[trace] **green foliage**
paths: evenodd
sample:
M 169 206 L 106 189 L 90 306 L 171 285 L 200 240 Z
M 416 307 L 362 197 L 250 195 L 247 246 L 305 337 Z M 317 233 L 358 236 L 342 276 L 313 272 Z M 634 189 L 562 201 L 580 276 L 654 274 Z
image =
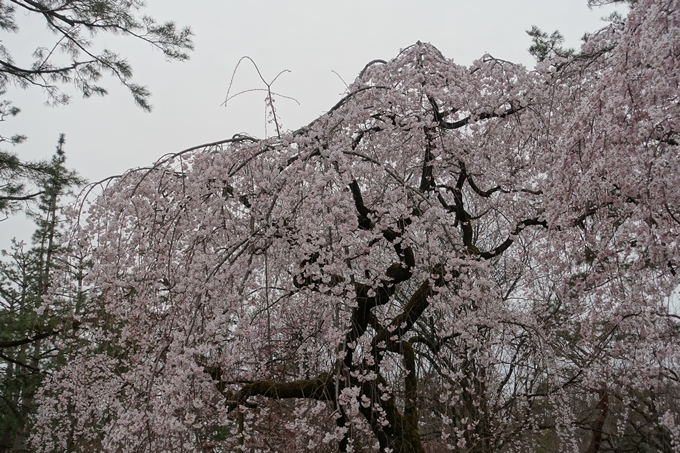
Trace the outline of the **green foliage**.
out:
M 538 63 L 556 56 L 566 58 L 574 56 L 576 52 L 575 49 L 561 47 L 564 41 L 564 37 L 558 30 L 549 35 L 534 25 L 531 29 L 526 31 L 528 35 L 532 37 L 532 44 L 528 52 L 537 59 Z
M 63 169 L 63 152 L 59 151 L 51 161 L 23 161 L 15 154 L 0 150 L 0 213 L 6 214 L 20 210 L 26 206 L 28 202 L 38 200 L 43 204 L 45 198 L 51 195 L 45 192 L 45 188 L 63 184 L 69 185 L 78 184 L 79 179 L 74 172 Z M 24 137 L 20 137 L 16 140 L 8 140 L 12 142 L 23 141 Z M 63 144 L 63 135 L 60 139 L 60 148 Z M 0 142 L 7 141 L 0 138 Z M 61 163 L 56 161 L 62 159 Z
M 16 154 L 0 151 L 0 213 L 7 214 L 18 210 L 28 201 L 35 198 L 41 194 L 38 190 L 28 190 L 26 186 L 33 186 L 32 182 L 46 169 L 46 162 L 29 162 L 20 160 Z
M 25 244 L 13 242 L 11 250 L 3 253 L 3 257 L 9 261 L 0 264 L 1 291 L 0 322 L 1 327 L 0 342 L 4 345 L 18 343 L 32 335 L 38 323 L 37 315 L 34 310 L 38 301 L 38 295 L 35 291 L 36 271 L 35 254 L 25 249 Z M 26 424 L 27 414 L 27 401 L 40 383 L 42 375 L 36 365 L 40 360 L 39 342 L 27 342 L 22 344 L 0 348 L 0 356 L 3 366 L 3 373 L 0 385 L 0 450 L 12 451 L 18 434 Z
M 10 50 L 0 43 L 0 92 L 4 92 L 9 83 L 24 88 L 33 86 L 42 88 L 48 94 L 48 102 L 55 104 L 69 103 L 70 96 L 60 90 L 62 84 L 72 84 L 84 96 L 105 95 L 108 91 L 98 83 L 106 73 L 112 76 L 129 89 L 136 103 L 145 110 L 152 109 L 149 103 L 150 91 L 132 82 L 132 69 L 124 57 L 109 49 L 95 50 L 95 37 L 102 32 L 133 37 L 147 43 L 164 54 L 168 59 L 182 61 L 188 59 L 188 51 L 193 49 L 192 34 L 190 28 L 179 28 L 172 22 L 159 24 L 152 18 L 140 13 L 144 6 L 142 0 L 72 0 L 67 2 L 51 0 L 15 0 L 10 4 L 0 3 L 0 29 L 9 32 L 20 33 L 15 17 L 17 13 L 41 20 L 55 36 L 54 42 L 49 45 L 39 47 L 32 53 L 33 63 L 27 67 L 16 63 Z
M 46 347 L 46 339 L 58 333 L 59 320 L 50 311 L 44 309 L 44 296 L 48 293 L 56 263 L 54 254 L 62 247 L 59 231 L 60 199 L 70 188 L 83 182 L 75 173 L 65 167 L 64 140 L 63 134 L 59 139 L 57 150 L 51 161 L 46 164 L 37 178 L 37 186 L 40 194 L 37 207 L 30 215 L 37 225 L 33 237 L 33 247 L 28 247 L 22 242 L 13 241 L 9 251 L 2 251 L 3 260 L 0 264 L 0 451 L 21 451 L 26 438 L 35 393 L 44 375 L 58 364 L 59 359 L 51 348 Z
M 149 89 L 132 81 L 133 71 L 125 57 L 110 49 L 97 49 L 96 37 L 102 33 L 132 37 L 162 52 L 166 59 L 180 61 L 188 60 L 188 52 L 193 49 L 191 28 L 178 28 L 174 22 L 159 23 L 142 13 L 144 2 L 140 0 L 14 0 L 10 2 L 0 2 L 0 31 L 20 34 L 25 31 L 19 27 L 16 17 L 21 14 L 27 20 L 36 20 L 35 27 L 47 26 L 54 36 L 52 41 L 35 49 L 31 55 L 19 55 L 16 62 L 14 53 L 0 40 L 0 122 L 18 114 L 20 109 L 4 98 L 9 86 L 24 88 L 39 88 L 46 93 L 48 105 L 68 104 L 72 96 L 61 89 L 65 86 L 72 87 L 85 98 L 106 95 L 108 90 L 100 83 L 105 76 L 112 76 L 128 89 L 137 105 L 147 111 L 151 110 Z M 50 163 L 43 161 L 31 162 L 22 160 L 15 154 L 0 149 L 0 214 L 8 215 L 24 208 L 42 192 L 32 189 L 39 185 L 38 179 L 46 177 Z M 10 136 L 0 136 L 0 143 L 19 144 L 27 138 L 23 135 L 18 134 Z M 17 63 L 30 60 L 29 64 Z

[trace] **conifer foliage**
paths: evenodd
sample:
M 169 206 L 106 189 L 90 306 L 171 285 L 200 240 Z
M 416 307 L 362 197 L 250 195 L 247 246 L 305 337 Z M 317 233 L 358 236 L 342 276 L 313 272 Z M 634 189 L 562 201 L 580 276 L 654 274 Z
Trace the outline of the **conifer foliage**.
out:
M 0 382 L 0 452 L 12 452 L 25 451 L 31 416 L 35 410 L 35 394 L 44 376 L 58 365 L 60 353 L 45 339 L 58 334 L 59 316 L 51 310 L 45 310 L 45 297 L 49 292 L 53 274 L 61 265 L 57 257 L 62 247 L 60 229 L 62 198 L 73 187 L 83 182 L 73 171 L 65 168 L 64 135 L 59 140 L 56 152 L 37 184 L 40 191 L 39 203 L 31 214 L 36 224 L 31 247 L 22 242 L 13 241 L 9 252 L 3 250 L 0 265 L 0 363 L 2 367 Z
M 680 263 L 680 101 L 680 1 L 637 0 L 626 17 L 589 36 L 577 53 L 548 52 L 533 71 L 486 54 L 469 67 L 454 64 L 430 44 L 415 43 L 390 61 L 369 63 L 336 106 L 305 128 L 265 140 L 242 136 L 168 156 L 149 169 L 132 171 L 103 185 L 99 196 L 81 201 L 66 260 L 88 258 L 92 264 L 82 284 L 90 292 L 76 319 L 79 323 L 66 365 L 50 376 L 42 389 L 34 443 L 38 451 L 379 451 L 383 452 L 496 451 L 676 451 L 680 448 L 678 315 L 668 304 Z
M 30 37 L 25 29 L 34 26 L 33 31 L 46 27 L 52 36 L 44 41 L 29 55 L 22 55 L 0 40 L 0 123 L 17 115 L 21 110 L 5 97 L 11 86 L 26 89 L 41 89 L 46 95 L 48 105 L 63 105 L 70 102 L 72 94 L 63 88 L 70 86 L 85 98 L 106 95 L 108 90 L 101 83 L 105 76 L 113 77 L 129 90 L 136 104 L 146 111 L 151 111 L 149 88 L 133 81 L 133 69 L 125 56 L 110 48 L 102 48 L 97 38 L 102 34 L 127 36 L 144 43 L 161 52 L 168 60 L 183 61 L 188 59 L 188 52 L 193 49 L 191 28 L 180 28 L 173 22 L 160 23 L 143 12 L 145 2 L 138 0 L 12 0 L 0 2 L 0 32 Z M 38 180 L 50 173 L 50 162 L 29 162 L 8 151 L 0 150 L 0 213 L 4 214 L 22 209 L 28 201 L 36 200 L 40 193 L 36 186 Z M 0 135 L 0 143 L 17 145 L 27 138 L 22 134 L 6 135 Z

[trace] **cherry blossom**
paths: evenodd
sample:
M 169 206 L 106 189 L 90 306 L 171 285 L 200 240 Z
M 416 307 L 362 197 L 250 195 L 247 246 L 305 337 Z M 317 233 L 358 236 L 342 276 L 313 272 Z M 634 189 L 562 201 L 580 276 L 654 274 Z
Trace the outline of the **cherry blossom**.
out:
M 71 308 L 79 327 L 63 342 L 72 352 L 68 362 L 44 385 L 33 443 L 39 451 L 373 451 L 531 451 L 547 443 L 559 451 L 597 451 L 624 439 L 642 416 L 673 441 L 657 450 L 677 448 L 679 334 L 677 313 L 668 310 L 668 297 L 678 284 L 680 217 L 680 99 L 680 6 L 676 0 L 637 0 L 628 16 L 589 36 L 576 56 L 547 58 L 532 70 L 485 54 L 469 67 L 454 64 L 430 44 L 416 43 L 388 62 L 374 61 L 363 70 L 341 101 L 307 127 L 262 140 L 243 135 L 164 157 L 151 168 L 132 170 L 87 192 L 74 209 L 71 258 L 92 263 Z M 66 280 L 52 300 L 65 305 Z

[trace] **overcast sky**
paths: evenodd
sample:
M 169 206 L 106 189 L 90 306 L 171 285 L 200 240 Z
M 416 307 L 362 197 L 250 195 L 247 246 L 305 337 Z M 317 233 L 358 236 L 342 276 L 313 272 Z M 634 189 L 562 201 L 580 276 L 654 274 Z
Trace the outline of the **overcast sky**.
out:
M 163 154 L 245 133 L 259 137 L 265 136 L 264 94 L 260 92 L 245 93 L 222 106 L 234 68 L 241 57 L 248 56 L 255 60 L 265 78 L 270 79 L 283 70 L 290 70 L 278 79 L 273 90 L 297 100 L 278 99 L 277 106 L 285 128 L 294 129 L 308 123 L 338 102 L 345 88 L 344 82 L 351 83 L 366 63 L 374 59 L 391 59 L 403 48 L 419 40 L 433 44 L 457 63 L 467 65 L 487 52 L 497 57 L 532 66 L 534 61 L 527 51 L 531 41 L 524 31 L 536 25 L 548 32 L 560 29 L 568 46 L 578 47 L 581 35 L 603 27 L 602 17 L 611 14 L 613 7 L 588 9 L 585 0 L 335 0 L 242 0 L 148 0 L 146 12 L 160 21 L 173 20 L 179 25 L 193 28 L 195 49 L 187 63 L 167 63 L 160 53 L 130 38 L 98 36 L 97 41 L 128 58 L 134 69 L 134 82 L 146 85 L 152 92 L 153 111 L 149 114 L 136 107 L 129 93 L 112 78 L 102 81 L 110 94 L 102 98 L 83 99 L 75 95 L 70 105 L 54 108 L 44 106 L 45 95 L 38 90 L 12 90 L 5 96 L 23 110 L 20 115 L 0 124 L 2 135 L 26 134 L 29 141 L 12 149 L 25 159 L 50 157 L 60 133 L 66 133 L 67 164 L 92 182 L 137 166 L 147 166 Z M 38 45 L 49 47 L 52 38 L 43 24 L 20 13 L 18 34 L 2 34 L 2 42 L 22 64 Z M 236 74 L 232 92 L 263 87 L 251 65 L 243 64 Z M 0 248 L 5 248 L 9 236 L 27 237 L 25 224 L 11 219 L 0 223 Z

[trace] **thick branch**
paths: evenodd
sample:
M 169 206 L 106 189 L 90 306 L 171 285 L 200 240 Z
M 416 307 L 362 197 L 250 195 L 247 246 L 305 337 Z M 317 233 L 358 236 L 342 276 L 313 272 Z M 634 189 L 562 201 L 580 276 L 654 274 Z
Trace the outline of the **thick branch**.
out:
M 356 180 L 353 180 L 349 187 L 352 193 L 353 198 L 358 214 L 359 228 L 367 230 L 373 228 L 373 223 L 368 216 L 373 212 L 367 208 L 364 203 L 360 188 Z
M 408 453 L 424 453 L 420 436 L 418 429 L 411 424 L 405 416 L 401 414 L 396 406 L 394 398 L 383 399 L 384 393 L 378 388 L 378 384 L 386 385 L 384 378 L 380 377 L 375 381 L 369 381 L 361 384 L 361 394 L 366 396 L 372 402 L 371 406 L 367 407 L 360 405 L 359 409 L 371 426 L 372 430 L 379 442 L 381 451 L 386 451 L 389 447 L 393 452 Z M 377 403 L 383 409 L 389 425 L 384 425 L 380 419 L 380 413 L 374 410 L 372 406 Z
M 407 373 L 404 380 L 405 385 L 404 408 L 404 417 L 412 429 L 417 429 L 418 425 L 417 396 L 417 387 L 418 383 L 416 371 L 414 350 L 410 342 L 405 341 L 401 341 L 398 345 L 403 358 L 403 363 Z
M 456 187 L 451 189 L 454 196 L 455 205 L 452 207 L 456 215 L 456 220 L 460 226 L 463 234 L 463 243 L 470 252 L 477 254 L 478 250 L 473 243 L 473 231 L 470 214 L 465 210 L 462 193 L 462 189 L 464 184 L 467 179 L 467 175 L 463 165 L 456 184 Z M 440 195 L 440 201 L 448 211 L 451 207 L 447 205 Z
M 2 359 L 6 361 L 22 367 L 30 370 L 36 373 L 42 373 L 40 372 L 42 371 L 37 368 L 20 361 L 4 355 L 0 353 L 0 359 Z
M 400 314 L 393 318 L 389 325 L 376 334 L 372 342 L 373 349 L 377 351 L 377 345 L 383 341 L 387 344 L 392 343 L 398 338 L 400 338 L 411 329 L 417 320 L 429 305 L 428 297 L 433 294 L 433 289 L 431 285 L 430 279 L 426 279 L 414 293 Z M 436 275 L 434 286 L 442 286 L 444 283 L 444 267 L 441 265 L 436 265 L 432 272 Z
M 449 122 L 442 120 L 439 121 L 439 127 L 449 130 L 453 130 L 464 127 L 472 120 L 483 120 L 493 118 L 504 118 L 508 116 L 523 110 L 523 107 L 519 106 L 519 107 L 512 106 L 504 112 L 499 114 L 494 112 L 490 113 L 486 112 L 483 112 L 477 115 L 470 115 L 458 121 L 454 122 Z
M 57 68 L 33 69 L 26 69 L 18 67 L 4 60 L 0 60 L 0 64 L 4 69 L 0 71 L 1 72 L 9 72 L 18 76 L 22 74 L 27 78 L 38 75 L 69 73 L 79 66 L 94 63 L 97 61 L 93 60 L 81 62 L 73 62 L 70 66 L 66 66 Z
M 374 316 L 370 310 L 376 306 L 386 304 L 395 291 L 395 285 L 384 285 L 375 290 L 370 286 L 365 284 L 357 283 L 355 285 L 357 307 L 352 310 L 351 328 L 345 337 L 345 344 L 351 344 L 360 337 L 374 320 Z M 352 351 L 348 348 L 343 362 L 346 367 L 351 368 L 353 357 Z M 369 296 L 369 291 L 376 291 L 374 296 Z
M 524 220 L 518 223 L 515 229 L 505 241 L 495 248 L 493 250 L 480 253 L 480 256 L 485 259 L 490 259 L 501 254 L 510 247 L 514 241 L 514 236 L 516 236 L 528 226 L 541 226 L 545 228 L 548 228 L 547 222 L 544 220 L 539 220 L 536 218 Z
M 9 348 L 31 343 L 48 337 L 59 333 L 59 330 L 52 330 L 40 333 L 32 337 L 25 338 L 20 340 L 8 341 L 0 341 L 0 349 L 5 348 Z
M 40 3 L 30 0 L 16 1 L 18 0 L 9 0 L 13 3 L 29 11 L 36 12 L 42 14 L 47 17 L 48 16 L 54 17 L 66 23 L 70 26 L 76 26 L 76 21 L 73 20 L 63 15 L 58 13 L 57 10 L 51 9 L 46 8 L 46 6 Z
M 263 396 L 274 399 L 284 399 L 301 398 L 332 401 L 334 399 L 335 383 L 331 375 L 323 374 L 316 378 L 283 383 L 271 381 L 260 381 L 247 384 L 239 391 L 235 393 L 228 392 L 225 396 L 227 397 L 230 411 L 236 408 L 240 403 L 245 402 L 250 396 Z
M 24 201 L 31 200 L 38 196 L 42 195 L 45 191 L 42 191 L 28 195 L 22 196 L 0 196 L 0 201 Z
M 600 449 L 602 441 L 603 428 L 608 414 L 608 395 L 606 391 L 603 390 L 599 392 L 600 398 L 597 407 L 597 415 L 592 424 L 593 437 L 592 438 L 586 453 L 597 453 Z
M 419 192 L 425 192 L 431 189 L 436 184 L 434 183 L 433 168 L 431 162 L 434 157 L 432 152 L 435 147 L 434 143 L 434 139 L 432 136 L 433 131 L 431 129 L 425 128 L 425 134 L 427 138 L 427 142 L 423 161 L 421 177 L 419 188 Z
M 501 186 L 497 186 L 485 191 L 483 191 L 476 185 L 471 177 L 467 172 L 464 163 L 460 161 L 459 165 L 461 166 L 461 171 L 465 173 L 468 183 L 475 193 L 482 197 L 487 198 L 497 191 L 501 190 Z

